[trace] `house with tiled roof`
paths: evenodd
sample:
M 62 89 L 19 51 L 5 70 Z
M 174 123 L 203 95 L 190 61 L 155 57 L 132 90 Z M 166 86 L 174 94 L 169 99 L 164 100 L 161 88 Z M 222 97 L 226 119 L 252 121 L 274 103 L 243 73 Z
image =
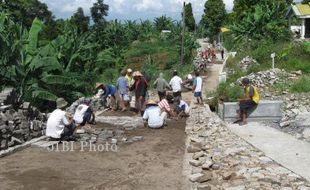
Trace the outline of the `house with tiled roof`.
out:
M 306 4 L 293 4 L 288 11 L 286 16 L 289 18 L 289 23 L 291 23 L 291 19 L 295 16 L 299 19 L 301 19 L 300 31 L 300 36 L 302 39 L 309 38 L 310 38 L 310 3 Z

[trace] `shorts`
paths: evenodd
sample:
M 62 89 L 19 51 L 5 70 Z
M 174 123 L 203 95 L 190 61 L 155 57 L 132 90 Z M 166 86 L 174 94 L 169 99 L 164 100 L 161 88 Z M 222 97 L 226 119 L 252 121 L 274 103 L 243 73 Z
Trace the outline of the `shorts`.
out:
M 244 100 L 246 101 L 241 101 L 240 104 L 240 109 L 242 112 L 247 114 L 248 116 L 251 113 L 256 109 L 257 105 L 253 100 Z
M 127 94 L 121 94 L 120 92 L 120 97 L 122 101 L 129 101 L 130 99 L 129 95 Z
M 181 91 L 177 91 L 179 92 L 173 92 L 173 97 L 181 97 Z
M 194 97 L 202 97 L 202 92 L 194 92 Z

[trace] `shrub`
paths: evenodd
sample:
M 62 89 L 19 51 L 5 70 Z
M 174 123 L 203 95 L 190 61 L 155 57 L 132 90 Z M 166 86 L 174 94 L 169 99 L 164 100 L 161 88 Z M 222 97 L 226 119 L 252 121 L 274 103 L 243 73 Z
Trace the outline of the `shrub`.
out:
M 305 60 L 301 60 L 296 58 L 290 58 L 292 59 L 287 60 L 289 61 L 283 62 L 279 64 L 278 65 L 279 68 L 284 69 L 288 71 L 295 71 L 300 70 L 304 73 L 310 73 L 310 62 Z
M 222 83 L 224 84 L 220 84 L 217 90 L 217 93 L 219 100 L 226 102 L 236 101 L 242 96 L 243 92 L 242 88 L 241 86 L 233 85 L 233 86 L 227 83 Z
M 305 76 L 303 77 L 292 85 L 291 90 L 293 92 L 299 93 L 306 92 L 310 92 L 310 76 L 308 75 L 309 76 Z

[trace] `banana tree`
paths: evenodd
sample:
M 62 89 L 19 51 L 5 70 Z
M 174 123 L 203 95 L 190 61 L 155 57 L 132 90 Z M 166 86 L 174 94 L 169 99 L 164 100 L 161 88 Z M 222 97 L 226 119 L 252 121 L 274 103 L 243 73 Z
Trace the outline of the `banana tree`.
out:
M 246 17 L 231 26 L 231 29 L 236 38 L 237 41 L 247 41 L 247 39 L 255 39 L 257 40 L 269 38 L 269 39 L 276 40 L 283 39 L 288 37 L 287 23 L 283 15 L 281 15 L 283 8 L 277 3 L 262 3 L 264 4 L 257 5 L 254 12 L 249 12 Z

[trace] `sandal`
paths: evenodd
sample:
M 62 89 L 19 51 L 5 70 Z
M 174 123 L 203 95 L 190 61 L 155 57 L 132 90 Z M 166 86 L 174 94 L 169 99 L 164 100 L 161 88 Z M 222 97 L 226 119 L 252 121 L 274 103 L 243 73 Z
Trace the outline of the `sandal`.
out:
M 235 124 L 242 122 L 242 119 L 239 119 L 235 121 L 232 123 Z

